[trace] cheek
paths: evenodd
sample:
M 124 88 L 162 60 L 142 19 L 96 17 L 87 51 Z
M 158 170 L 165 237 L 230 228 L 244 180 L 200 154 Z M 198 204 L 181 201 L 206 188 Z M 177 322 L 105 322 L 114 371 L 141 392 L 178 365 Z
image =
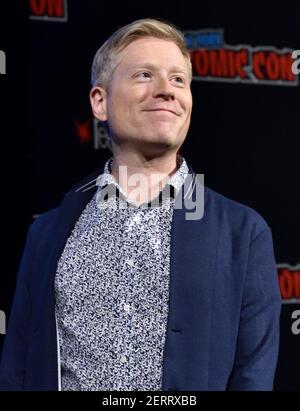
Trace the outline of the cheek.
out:
M 127 115 L 128 107 L 128 101 L 125 96 L 121 95 L 119 93 L 115 95 L 108 101 L 107 111 L 108 113 L 108 119 L 113 121 L 117 121 Z
M 182 93 L 182 94 L 178 96 L 178 100 L 180 105 L 183 109 L 185 111 L 186 115 L 190 114 L 192 109 L 192 105 L 193 101 L 192 102 L 192 97 L 191 93 L 185 92 Z
M 137 97 L 132 95 L 132 93 L 128 92 L 124 92 L 120 93 L 119 91 L 119 93 L 115 95 L 113 99 L 112 98 L 111 106 L 114 112 L 119 114 L 120 115 L 124 114 L 125 113 L 130 113 L 132 110 L 138 106 L 138 101 L 139 101 Z
M 193 105 L 192 96 L 193 95 L 189 94 L 187 96 L 186 94 L 185 100 L 185 104 L 188 112 L 190 113 L 192 109 L 192 103 Z
M 191 118 L 192 109 L 192 105 L 190 102 L 187 107 L 188 107 L 186 113 L 186 117 L 188 122 L 189 122 Z

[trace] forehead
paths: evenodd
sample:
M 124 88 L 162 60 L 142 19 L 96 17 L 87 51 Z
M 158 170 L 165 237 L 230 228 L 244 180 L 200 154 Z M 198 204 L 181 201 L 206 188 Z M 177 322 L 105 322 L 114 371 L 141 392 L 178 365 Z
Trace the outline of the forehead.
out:
M 157 64 L 160 66 L 178 66 L 185 70 L 187 70 L 188 65 L 186 59 L 177 45 L 172 41 L 160 39 L 152 37 L 147 37 L 135 40 L 125 47 L 118 55 L 118 65 L 124 69 L 129 68 L 134 65 L 148 63 Z

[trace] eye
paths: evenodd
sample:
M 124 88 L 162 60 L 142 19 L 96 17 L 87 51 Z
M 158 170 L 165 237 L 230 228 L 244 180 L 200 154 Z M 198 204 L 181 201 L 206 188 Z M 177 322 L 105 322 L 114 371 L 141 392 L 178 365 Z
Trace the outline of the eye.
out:
M 176 84 L 180 85 L 184 85 L 185 82 L 183 77 L 179 76 L 174 76 L 172 80 L 174 80 Z
M 144 71 L 139 73 L 135 76 L 138 78 L 145 79 L 149 79 L 151 78 L 151 74 L 148 72 L 147 72 Z

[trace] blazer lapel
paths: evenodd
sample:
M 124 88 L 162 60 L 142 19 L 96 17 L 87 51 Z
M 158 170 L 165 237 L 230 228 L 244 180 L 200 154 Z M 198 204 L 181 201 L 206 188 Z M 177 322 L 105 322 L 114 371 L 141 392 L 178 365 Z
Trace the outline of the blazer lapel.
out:
M 210 231 L 209 217 L 205 211 L 207 204 L 207 194 L 204 186 L 204 216 L 199 220 L 186 220 L 186 214 L 189 210 L 185 207 L 184 200 L 182 209 L 174 209 L 171 237 L 169 314 L 163 363 L 163 390 L 206 389 L 208 383 L 211 325 L 211 308 L 213 301 L 213 276 L 216 259 L 216 244 Z M 196 186 L 191 194 L 193 201 L 196 201 Z M 189 165 L 190 173 L 194 175 L 193 169 Z M 180 195 L 184 195 L 183 191 Z
M 43 374 L 35 376 L 37 386 L 43 380 L 46 387 L 53 389 L 58 389 L 57 347 L 55 309 L 55 291 L 54 282 L 57 264 L 62 253 L 66 242 L 74 226 L 85 206 L 90 200 L 95 192 L 97 187 L 95 185 L 87 191 L 75 191 L 76 187 L 66 194 L 61 205 L 58 209 L 58 213 L 51 225 L 45 239 L 42 255 L 38 257 L 40 262 L 38 267 L 39 287 L 37 291 L 39 294 L 37 301 L 38 312 L 35 311 L 34 329 L 40 333 L 40 343 L 39 347 L 47 347 L 47 350 L 37 349 L 36 357 Z M 100 173 L 95 173 L 88 177 L 88 181 L 93 180 Z M 81 185 L 85 184 L 82 181 Z

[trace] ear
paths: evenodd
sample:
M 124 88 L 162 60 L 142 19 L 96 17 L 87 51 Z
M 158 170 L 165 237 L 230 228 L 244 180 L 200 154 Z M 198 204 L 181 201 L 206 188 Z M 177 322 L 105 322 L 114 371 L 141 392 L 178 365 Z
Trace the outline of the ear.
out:
M 92 109 L 92 111 L 95 117 L 101 121 L 106 121 L 107 119 L 107 94 L 106 90 L 101 87 L 97 86 L 96 86 L 91 89 L 89 97 L 90 97 L 90 101 Z

